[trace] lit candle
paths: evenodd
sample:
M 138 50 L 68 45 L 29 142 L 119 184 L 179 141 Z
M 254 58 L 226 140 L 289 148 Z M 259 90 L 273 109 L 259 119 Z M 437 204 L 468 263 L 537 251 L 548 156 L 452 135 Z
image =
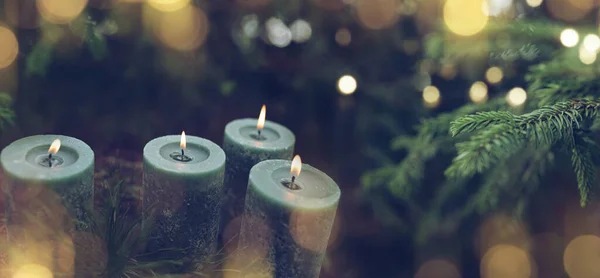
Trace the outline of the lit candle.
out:
M 63 227 L 67 227 L 67 232 L 73 227 L 78 229 L 85 228 L 88 218 L 86 213 L 92 206 L 94 189 L 93 185 L 94 163 L 94 153 L 88 145 L 75 138 L 59 135 L 38 135 L 20 139 L 12 143 L 2 150 L 0 158 L 5 177 L 5 185 L 7 205 L 7 219 L 9 227 L 13 224 L 23 226 L 27 225 L 27 229 L 48 229 L 59 224 Z M 47 232 L 55 233 L 60 232 L 55 230 Z M 32 220 L 31 215 L 37 215 Z M 66 220 L 63 216 L 68 216 Z M 72 220 L 77 220 L 75 224 Z
M 264 104 L 257 119 L 239 119 L 228 123 L 225 129 L 223 148 L 227 156 L 225 182 L 225 198 L 222 215 L 221 227 L 224 243 L 230 243 L 239 230 L 239 222 L 231 221 L 237 217 L 241 216 L 248 182 L 248 175 L 252 167 L 259 162 L 270 159 L 291 159 L 294 151 L 295 135 L 286 127 L 271 121 L 266 121 L 266 108 Z
M 313 278 L 318 277 L 332 228 L 341 192 L 336 183 L 328 176 L 314 167 L 302 163 L 297 155 L 292 162 L 288 160 L 271 160 L 260 162 L 251 169 L 249 176 L 249 182 L 245 204 L 245 209 L 242 221 L 236 267 L 242 273 L 242 277 L 262 277 Z
M 164 249 L 179 250 L 174 253 L 168 255 L 156 253 L 157 256 L 167 256 L 173 259 L 187 257 L 191 257 L 202 260 L 215 254 L 218 233 L 223 184 L 225 161 L 225 154 L 219 146 L 209 140 L 192 136 L 187 136 L 182 132 L 181 136 L 174 135 L 157 138 L 146 144 L 143 153 L 143 186 L 142 190 L 143 202 L 144 226 L 150 225 L 150 239 L 146 248 L 149 253 Z

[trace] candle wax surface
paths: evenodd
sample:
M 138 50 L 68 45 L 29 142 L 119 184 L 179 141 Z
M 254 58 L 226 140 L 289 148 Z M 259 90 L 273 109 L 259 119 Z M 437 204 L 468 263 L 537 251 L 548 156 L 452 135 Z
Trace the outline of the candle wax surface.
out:
M 285 160 L 268 160 L 257 164 L 253 168 L 250 173 L 250 180 L 255 186 L 257 191 L 269 198 L 285 206 L 295 208 L 317 209 L 331 206 L 337 204 L 341 193 L 339 188 L 335 182 L 328 176 L 319 170 L 307 164 L 303 164 L 301 174 L 295 179 L 295 183 L 300 189 L 291 189 L 283 185 L 282 182 L 290 182 L 292 176 L 290 172 L 291 165 L 291 161 Z
M 192 159 L 189 161 L 179 161 L 170 156 L 173 154 L 181 155 L 180 139 L 180 135 L 171 135 L 157 138 L 149 142 L 144 149 L 144 157 L 147 163 L 162 171 L 185 175 L 186 174 L 194 174 L 213 171 L 222 166 L 225 156 L 223 152 L 219 146 L 208 140 L 193 136 L 186 136 L 187 145 L 184 151 L 184 155 Z
M 295 144 L 295 136 L 290 130 L 283 126 L 274 122 L 269 121 L 265 121 L 265 125 L 261 132 L 261 137 L 258 136 L 257 119 L 246 118 L 248 119 L 241 119 L 230 122 L 225 129 L 225 134 L 233 141 L 252 149 L 266 150 L 271 151 L 286 150 Z

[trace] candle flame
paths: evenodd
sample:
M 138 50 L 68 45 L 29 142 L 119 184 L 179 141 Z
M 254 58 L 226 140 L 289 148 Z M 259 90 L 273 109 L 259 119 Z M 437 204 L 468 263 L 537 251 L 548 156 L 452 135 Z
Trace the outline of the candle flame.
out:
M 297 155 L 293 158 L 291 166 L 291 174 L 296 177 L 297 177 L 300 175 L 302 166 L 302 162 L 300 157 L 301 156 Z
M 58 152 L 61 146 L 61 142 L 60 139 L 55 139 L 52 143 L 49 149 L 48 148 L 48 153 L 55 154 Z
M 185 150 L 186 148 L 186 136 L 184 131 L 183 130 L 181 134 L 180 145 L 181 149 Z
M 257 129 L 262 130 L 264 127 L 266 116 L 266 105 L 263 105 L 260 112 L 257 124 Z

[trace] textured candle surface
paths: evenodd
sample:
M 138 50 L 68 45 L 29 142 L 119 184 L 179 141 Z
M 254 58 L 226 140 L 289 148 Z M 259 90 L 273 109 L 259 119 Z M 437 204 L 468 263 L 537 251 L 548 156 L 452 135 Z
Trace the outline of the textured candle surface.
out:
M 148 253 L 155 253 L 161 249 L 173 249 L 175 252 L 164 256 L 171 258 L 184 257 L 192 257 L 199 260 L 208 259 L 216 252 L 216 248 L 222 198 L 225 161 L 225 154 L 219 146 L 208 140 L 192 136 L 187 136 L 187 145 L 184 153 L 190 160 L 185 162 L 174 159 L 172 155 L 181 153 L 179 134 L 157 138 L 149 142 L 144 149 L 143 174 L 143 201 L 144 223 L 145 229 L 149 225 L 151 232 L 147 248 Z
M 5 194 L 7 209 L 7 220 L 9 225 L 23 225 L 28 214 L 35 213 L 38 217 L 55 218 L 51 221 L 38 221 L 38 225 L 57 224 L 59 223 L 44 223 L 58 220 L 65 210 L 74 219 L 78 220 L 76 227 L 83 228 L 87 225 L 85 212 L 92 207 L 94 189 L 93 184 L 94 160 L 94 153 L 88 145 L 75 138 L 59 135 L 39 135 L 23 138 L 15 141 L 2 150 L 0 158 L 6 181 Z M 48 150 L 51 144 L 56 139 L 60 139 L 61 145 L 59 150 L 54 156 L 52 168 L 43 162 L 48 156 Z M 70 226 L 70 223 L 60 223 L 64 226 Z
M 234 237 L 240 227 L 234 224 L 240 221 L 232 221 L 243 213 L 244 202 L 250 169 L 259 162 L 271 159 L 291 159 L 294 151 L 295 137 L 293 133 L 285 127 L 279 124 L 267 120 L 259 138 L 257 124 L 257 119 L 240 119 L 231 122 L 226 126 L 224 137 L 223 148 L 227 156 L 225 182 L 225 199 L 223 207 L 222 220 L 221 227 L 224 232 L 228 232 L 224 229 L 230 222 L 233 226 L 227 227 L 229 231 L 234 231 L 229 236 Z M 226 237 L 225 241 L 230 242 Z
M 251 169 L 240 236 L 236 267 L 241 271 L 243 277 L 260 277 L 295 278 L 307 278 L 318 277 L 331 232 L 338 203 L 341 193 L 336 183 L 324 173 L 304 163 L 301 172 L 295 183 L 300 189 L 290 189 L 283 184 L 289 182 L 291 161 L 285 160 L 268 160 L 259 163 Z

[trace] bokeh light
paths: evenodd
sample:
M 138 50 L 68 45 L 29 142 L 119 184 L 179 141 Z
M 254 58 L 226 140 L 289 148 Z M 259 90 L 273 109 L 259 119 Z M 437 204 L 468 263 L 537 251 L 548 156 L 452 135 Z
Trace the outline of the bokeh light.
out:
M 564 267 L 570 278 L 585 278 L 600 277 L 600 237 L 593 235 L 583 235 L 578 237 L 577 237 L 570 242 L 565 249 L 563 259 Z
M 509 11 L 513 4 L 513 0 L 488 0 L 484 2 L 483 9 L 484 14 L 488 16 L 498 16 Z
M 86 0 L 59 0 L 61 1 L 53 0 L 37 0 L 37 6 L 40 13 L 42 17 L 46 20 L 51 23 L 60 24 L 64 24 L 68 23 L 80 15 L 86 6 L 88 1 Z
M 487 70 L 485 75 L 486 77 L 486 79 L 489 83 L 494 84 L 501 82 L 501 81 L 503 78 L 503 70 L 498 67 L 492 67 Z
M 597 52 L 600 48 L 600 37 L 594 34 L 589 34 L 585 36 L 583 42 L 583 47 L 589 52 Z
M 353 76 L 349 75 L 345 75 L 339 78 L 337 86 L 340 93 L 344 95 L 349 95 L 354 93 L 357 88 L 357 82 L 355 78 Z
M 480 270 L 482 278 L 526 278 L 535 277 L 531 274 L 537 273 L 535 267 L 528 253 L 524 250 L 516 246 L 505 244 L 499 244 L 488 250 L 481 261 L 481 265 Z
M 424 262 L 419 268 L 416 274 L 415 273 L 415 278 L 461 278 L 461 275 L 457 267 L 451 262 L 447 260 L 443 259 L 434 259 Z
M 543 1 L 544 0 L 526 0 L 526 3 L 531 7 L 537 7 L 541 5 Z
M 450 80 L 457 76 L 457 71 L 456 66 L 452 63 L 445 63 L 441 66 L 440 73 L 439 71 L 440 76 L 447 80 Z
M 526 92 L 523 88 L 517 87 L 515 87 L 508 92 L 507 97 L 507 101 L 509 105 L 514 106 L 519 106 L 525 103 L 527 96 Z
M 26 264 L 21 267 L 14 273 L 13 278 L 53 278 L 53 275 L 51 271 L 46 267 L 41 265 L 35 264 Z
M 443 15 L 444 21 L 447 27 L 454 33 L 463 36 L 471 36 L 481 31 L 486 25 L 488 21 L 488 16 L 486 16 L 483 9 L 485 2 L 484 0 L 447 0 L 444 6 Z
M 289 220 L 289 231 L 296 243 L 303 248 L 319 253 L 325 252 L 330 238 L 323 237 L 323 235 L 330 235 L 335 217 L 329 217 L 325 214 L 308 210 L 294 210 L 291 214 Z
M 297 43 L 300 43 L 305 42 L 309 40 L 312 34 L 312 30 L 310 25 L 307 21 L 300 19 L 298 19 L 291 24 L 290 28 L 292 36 L 292 40 Z
M 482 81 L 478 81 L 473 83 L 469 91 L 469 96 L 471 100 L 475 103 L 480 103 L 485 102 L 488 98 L 488 89 L 487 85 L 483 82 Z
M 597 56 L 597 52 L 595 51 L 592 52 L 590 51 L 582 44 L 580 48 L 579 49 L 579 58 L 582 63 L 588 65 L 593 64 L 596 60 Z
M 190 5 L 176 11 L 161 14 L 156 29 L 156 34 L 161 42 L 170 48 L 180 51 L 190 51 L 199 48 L 205 41 L 209 31 L 209 23 L 205 13 L 200 9 Z
M 267 37 L 270 43 L 278 47 L 283 48 L 287 46 L 291 43 L 292 39 L 292 32 L 280 18 L 272 17 L 265 22 L 265 26 L 267 33 Z
M 355 0 L 357 1 L 355 5 L 358 21 L 367 28 L 377 30 L 386 28 L 392 26 L 399 19 L 399 15 L 396 11 L 398 3 L 396 0 Z
M 152 7 L 157 10 L 164 12 L 172 12 L 177 11 L 184 8 L 185 7 L 189 6 L 191 0 L 147 0 L 147 3 Z
M 546 0 L 546 6 L 547 10 L 552 17 L 561 20 L 569 22 L 576 22 L 584 18 L 592 9 L 595 4 L 595 0 Z
M 566 28 L 568 29 L 563 30 L 560 35 L 560 40 L 562 44 L 566 47 L 571 47 L 576 46 L 579 40 L 579 36 L 576 30 L 570 28 Z
M 19 52 L 19 47 L 17 39 L 14 33 L 9 28 L 0 25 L 0 70 L 6 68 L 12 64 L 15 60 Z
M 441 96 L 438 88 L 434 86 L 428 86 L 424 88 L 422 96 L 424 101 L 425 106 L 430 108 L 437 107 L 439 104 Z
M 338 44 L 342 46 L 346 46 L 350 44 L 351 40 L 351 35 L 350 31 L 346 28 L 342 28 L 338 29 L 335 35 L 335 39 Z
M 527 250 L 530 248 L 530 239 L 527 231 L 523 223 L 514 218 L 504 214 L 497 214 L 489 217 L 483 222 L 478 231 L 478 236 L 476 240 L 476 245 L 479 255 L 482 256 L 492 247 L 501 244 L 509 244 Z

